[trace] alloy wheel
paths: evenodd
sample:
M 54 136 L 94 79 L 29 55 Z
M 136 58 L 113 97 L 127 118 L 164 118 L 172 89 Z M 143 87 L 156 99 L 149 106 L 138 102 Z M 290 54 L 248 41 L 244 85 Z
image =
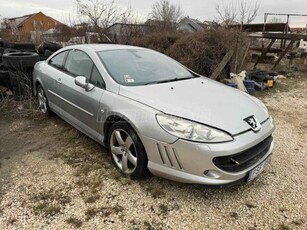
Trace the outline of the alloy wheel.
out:
M 110 148 L 112 157 L 116 165 L 124 174 L 129 175 L 133 173 L 136 169 L 138 160 L 137 157 L 137 152 L 135 144 L 132 138 L 125 130 L 121 129 L 118 128 L 113 131 L 111 135 L 110 142 Z
M 47 103 L 47 99 L 45 95 L 44 91 L 41 86 L 40 88 L 39 86 L 38 91 L 38 98 L 39 108 L 42 113 L 46 114 L 48 109 L 47 106 L 48 106 Z

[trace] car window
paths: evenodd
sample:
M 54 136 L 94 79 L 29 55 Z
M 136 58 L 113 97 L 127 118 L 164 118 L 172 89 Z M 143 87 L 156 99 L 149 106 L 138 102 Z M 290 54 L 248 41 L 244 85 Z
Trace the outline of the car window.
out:
M 102 62 L 113 79 L 120 84 L 128 86 L 133 86 L 150 84 L 155 83 L 179 80 L 191 78 L 196 77 L 180 64 L 174 60 L 166 56 L 154 51 L 137 49 L 125 49 L 121 50 L 112 50 L 97 52 Z
M 92 69 L 94 64 L 93 62 L 87 54 L 82 51 L 78 50 L 71 50 L 68 55 L 67 58 L 65 65 L 65 71 L 66 71 L 72 75 L 75 76 L 83 76 L 87 78 L 87 81 L 89 81 L 91 74 Z
M 96 66 L 94 64 L 91 76 L 90 83 L 96 86 L 97 87 L 104 89 L 105 89 L 105 83 L 102 78 Z
M 67 54 L 68 52 L 69 51 L 65 51 L 63 52 L 62 52 L 50 59 L 49 64 L 57 68 L 62 69 L 63 69 L 64 62 Z

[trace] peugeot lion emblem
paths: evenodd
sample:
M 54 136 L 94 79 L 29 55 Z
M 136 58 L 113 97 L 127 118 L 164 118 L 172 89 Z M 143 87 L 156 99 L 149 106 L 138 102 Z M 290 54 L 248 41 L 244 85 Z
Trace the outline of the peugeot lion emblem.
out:
M 248 123 L 251 127 L 254 132 L 258 132 L 261 128 L 261 124 L 259 122 L 254 116 L 251 116 L 244 119 L 244 121 Z

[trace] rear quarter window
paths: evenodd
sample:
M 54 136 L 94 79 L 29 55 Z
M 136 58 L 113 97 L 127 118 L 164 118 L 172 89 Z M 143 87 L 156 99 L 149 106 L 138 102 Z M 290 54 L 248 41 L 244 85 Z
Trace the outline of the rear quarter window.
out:
M 49 60 L 49 64 L 54 67 L 59 69 L 63 69 L 65 60 L 67 55 L 68 51 L 63 51 L 65 52 L 62 52 L 58 54 Z

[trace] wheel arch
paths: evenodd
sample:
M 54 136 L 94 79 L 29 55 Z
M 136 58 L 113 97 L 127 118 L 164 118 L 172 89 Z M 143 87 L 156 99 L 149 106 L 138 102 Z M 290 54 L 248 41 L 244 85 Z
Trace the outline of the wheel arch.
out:
M 42 84 L 39 80 L 37 80 L 34 82 L 34 86 L 33 93 L 34 91 L 34 96 L 37 96 L 37 92 L 38 86 L 42 86 L 44 90 L 44 88 Z
M 115 114 L 110 114 L 105 121 L 104 128 L 103 126 L 103 131 L 104 137 L 105 135 L 104 142 L 105 146 L 107 146 L 108 134 L 110 133 L 108 133 L 113 124 L 117 123 L 118 122 L 125 122 L 132 127 L 137 134 L 139 133 L 138 129 L 136 127 L 130 119 L 122 114 L 114 113 Z

